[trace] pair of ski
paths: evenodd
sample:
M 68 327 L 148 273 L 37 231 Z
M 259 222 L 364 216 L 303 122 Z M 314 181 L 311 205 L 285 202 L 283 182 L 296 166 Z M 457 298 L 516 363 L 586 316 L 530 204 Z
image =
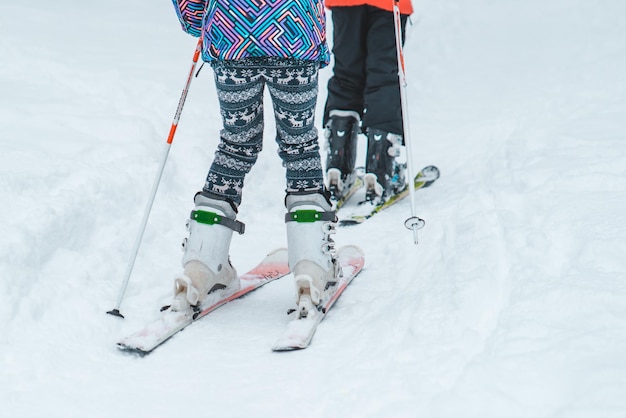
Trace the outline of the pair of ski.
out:
M 281 248 L 270 253 L 255 267 L 239 277 L 240 285 L 239 289 L 235 290 L 222 289 L 211 293 L 201 306 L 185 312 L 172 311 L 168 306 L 162 310 L 161 317 L 140 330 L 120 340 L 117 345 L 120 350 L 146 355 L 165 342 L 189 325 L 229 302 L 242 297 L 270 282 L 289 274 L 287 249 Z M 293 317 L 289 322 L 285 331 L 272 347 L 273 351 L 287 351 L 303 349 L 309 345 L 318 326 L 352 280 L 362 269 L 364 265 L 364 256 L 362 250 L 356 246 L 349 245 L 340 248 L 337 252 L 337 259 L 341 266 L 342 274 L 336 284 L 328 289 L 325 296 L 319 305 L 305 317 L 300 317 L 297 311 L 290 313 Z
M 287 249 L 279 249 L 270 253 L 254 268 L 239 277 L 240 286 L 237 290 L 222 289 L 211 294 L 201 306 L 187 312 L 172 311 L 169 307 L 163 310 L 160 318 L 138 331 L 124 338 L 117 343 L 119 349 L 144 355 L 148 354 L 187 326 L 227 303 L 242 297 L 268 283 L 289 274 Z M 352 280 L 364 267 L 364 258 L 362 250 L 355 246 L 344 246 L 338 250 L 337 257 L 342 269 L 342 275 L 336 284 L 330 288 L 320 304 L 304 318 L 300 317 L 296 309 L 290 315 L 295 316 L 289 322 L 285 331 L 272 347 L 273 351 L 288 351 L 306 348 L 310 343 L 318 326 Z M 401 200 L 410 193 L 407 186 L 403 191 L 382 203 L 375 205 L 370 202 L 360 202 L 357 208 L 340 217 L 339 225 L 352 225 L 361 223 Z M 416 175 L 413 186 L 416 190 L 430 186 L 439 176 L 439 170 L 433 166 L 426 166 Z M 337 211 L 363 186 L 363 180 L 359 177 L 348 191 L 336 205 Z
M 342 197 L 335 202 L 335 208 L 339 214 L 339 226 L 345 226 L 356 225 L 364 222 L 381 211 L 388 208 L 408 196 L 410 192 L 409 187 L 405 187 L 402 191 L 390 197 L 386 200 L 378 203 L 371 201 L 363 200 L 359 201 L 357 205 L 348 205 L 349 201 L 358 191 L 362 189 L 364 184 L 362 176 L 358 176 L 354 182 Z M 419 171 L 415 177 L 413 184 L 414 190 L 417 190 L 428 187 L 434 183 L 439 177 L 440 173 L 438 168 L 434 166 L 426 166 Z

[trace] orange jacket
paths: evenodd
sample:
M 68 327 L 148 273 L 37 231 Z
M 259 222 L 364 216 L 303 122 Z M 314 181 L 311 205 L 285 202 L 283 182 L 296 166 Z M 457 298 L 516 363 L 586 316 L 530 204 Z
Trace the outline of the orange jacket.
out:
M 384 10 L 393 11 L 393 4 L 394 0 L 326 0 L 325 3 L 326 7 L 330 8 L 340 6 L 351 6 L 368 5 L 377 7 Z M 413 10 L 411 0 L 400 0 L 399 3 L 400 13 L 403 14 L 408 15 L 412 14 Z

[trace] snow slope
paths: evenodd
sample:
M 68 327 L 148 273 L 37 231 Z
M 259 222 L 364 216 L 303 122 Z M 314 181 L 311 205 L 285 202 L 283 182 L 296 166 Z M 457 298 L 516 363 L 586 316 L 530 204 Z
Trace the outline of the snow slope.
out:
M 285 313 L 293 301 L 291 278 L 280 280 L 194 324 L 145 359 L 119 353 L 114 342 L 156 316 L 158 308 L 168 301 L 181 256 L 179 249 L 193 194 L 201 187 L 217 141 L 220 120 L 209 67 L 204 68 L 192 86 L 122 309 L 125 321 L 104 314 L 114 306 L 196 41 L 181 32 L 170 2 L 112 0 L 77 6 L 75 2 L 34 0 L 26 4 L 0 3 L 0 402 L 3 416 L 28 417 L 248 416 L 263 417 L 626 417 L 626 146 L 626 3 L 619 1 L 421 0 L 416 6 L 406 48 L 415 166 L 438 165 L 443 176 L 432 188 L 417 192 L 417 214 L 428 222 L 416 247 L 402 222 L 411 214 L 408 200 L 360 226 L 339 230 L 337 243 L 358 243 L 365 251 L 368 264 L 323 323 L 309 350 L 279 354 L 268 349 L 287 321 Z M 247 181 L 240 219 L 248 225 L 246 235 L 233 239 L 232 260 L 241 272 L 255 264 L 267 250 L 286 244 L 283 220 L 283 175 L 268 118 L 265 148 Z M 319 111 L 324 100 L 329 69 L 322 70 Z

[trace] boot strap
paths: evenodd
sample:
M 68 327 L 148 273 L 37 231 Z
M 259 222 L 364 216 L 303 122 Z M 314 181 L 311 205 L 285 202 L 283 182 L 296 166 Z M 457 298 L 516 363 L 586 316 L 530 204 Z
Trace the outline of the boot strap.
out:
M 293 221 L 302 223 L 307 222 L 324 221 L 328 221 L 335 222 L 337 219 L 335 211 L 326 212 L 322 212 L 314 210 L 297 210 L 295 211 L 286 213 L 285 218 L 285 222 L 289 222 Z
M 194 220 L 199 223 L 210 225 L 220 224 L 242 235 L 245 231 L 245 224 L 243 223 L 215 213 L 213 212 L 197 210 L 193 210 L 191 213 L 190 219 Z

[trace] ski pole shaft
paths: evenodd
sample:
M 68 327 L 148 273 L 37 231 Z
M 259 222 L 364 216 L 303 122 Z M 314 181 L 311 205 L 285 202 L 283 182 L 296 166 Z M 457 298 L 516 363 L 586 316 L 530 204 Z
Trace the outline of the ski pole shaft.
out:
M 424 221 L 415 215 L 415 191 L 413 186 L 414 172 L 414 167 L 412 161 L 412 143 L 410 135 L 408 104 L 406 86 L 407 86 L 404 62 L 402 35 L 402 26 L 399 5 L 399 0 L 393 0 L 393 10 L 398 70 L 398 74 L 400 86 L 401 105 L 405 146 L 407 155 L 407 169 L 409 181 L 409 192 L 411 204 L 411 217 L 405 221 L 405 226 L 413 231 L 414 244 L 418 244 L 418 240 L 417 231 L 424 226 Z
M 140 226 L 131 254 L 127 267 L 125 275 L 116 303 L 115 308 L 106 313 L 123 318 L 125 317 L 119 311 L 125 294 L 139 249 L 147 224 L 164 169 L 175 134 L 182 111 L 193 77 L 196 65 L 198 61 L 202 45 L 202 37 L 198 42 L 193 56 L 191 68 L 188 75 L 185 86 L 181 94 L 173 121 L 163 151 L 159 167 L 157 171 L 148 202 L 146 206 Z

